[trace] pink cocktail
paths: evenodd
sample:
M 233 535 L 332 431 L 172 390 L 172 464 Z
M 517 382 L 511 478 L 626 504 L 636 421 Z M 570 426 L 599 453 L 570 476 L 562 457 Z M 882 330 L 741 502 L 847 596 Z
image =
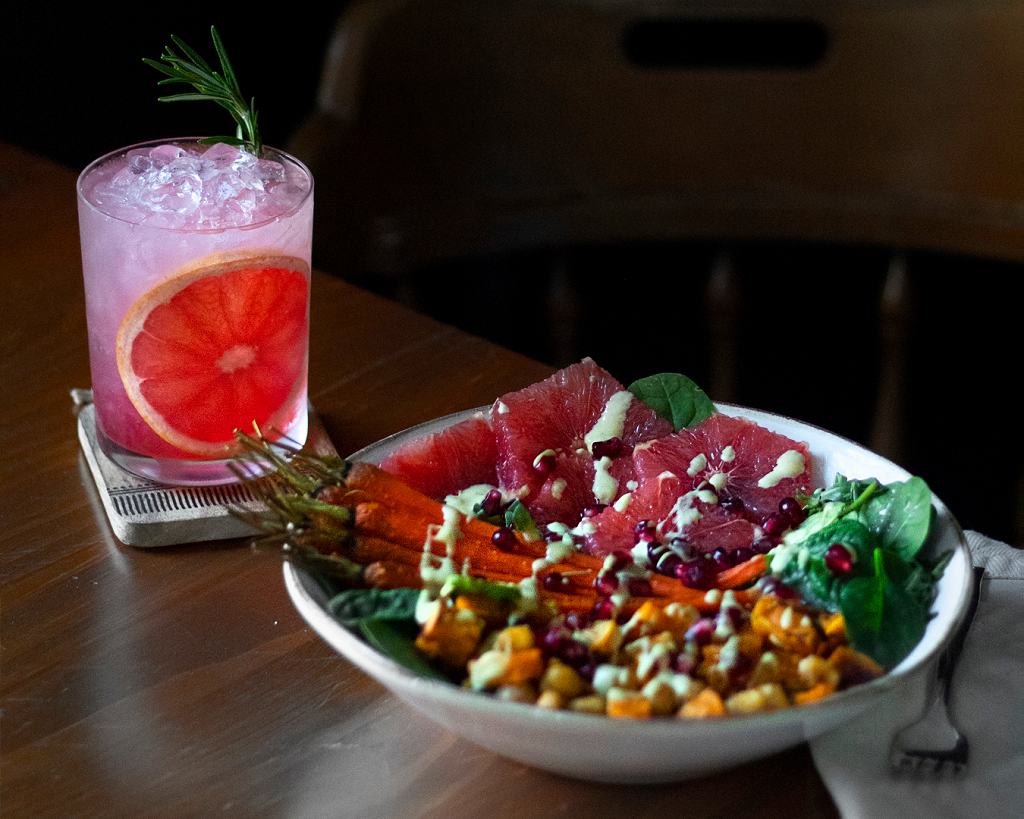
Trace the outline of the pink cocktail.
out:
M 99 442 L 107 455 L 126 470 L 164 483 L 205 484 L 234 480 L 226 460 L 236 452 L 235 428 L 301 444 L 306 437 L 309 292 L 313 206 L 313 178 L 300 162 L 281 152 L 266 148 L 259 158 L 222 143 L 208 147 L 191 138 L 148 143 L 115 152 L 93 162 L 78 178 L 78 198 L 92 378 Z

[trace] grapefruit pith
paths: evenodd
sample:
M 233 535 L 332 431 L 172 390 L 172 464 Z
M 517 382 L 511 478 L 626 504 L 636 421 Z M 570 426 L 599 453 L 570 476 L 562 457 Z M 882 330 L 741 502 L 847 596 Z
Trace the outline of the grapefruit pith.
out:
M 127 394 L 143 419 L 162 439 L 200 458 L 223 458 L 234 449 L 234 429 L 251 430 L 254 423 L 271 438 L 274 430 L 287 430 L 305 406 L 299 406 L 307 377 L 309 264 L 297 257 L 249 250 L 243 254 L 214 254 L 178 272 L 142 296 L 127 312 L 117 336 L 117 365 Z

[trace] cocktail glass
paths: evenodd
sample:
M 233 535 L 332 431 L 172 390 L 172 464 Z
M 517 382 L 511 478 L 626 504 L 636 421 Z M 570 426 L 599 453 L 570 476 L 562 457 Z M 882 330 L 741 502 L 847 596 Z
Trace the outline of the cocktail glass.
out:
M 306 166 L 286 153 L 267 148 L 259 159 L 223 143 L 206 146 L 194 137 L 149 142 L 112 152 L 91 163 L 80 175 L 77 187 L 92 381 L 98 440 L 106 456 L 130 473 L 167 484 L 202 485 L 236 481 L 231 458 L 240 451 L 233 434 L 236 429 L 301 446 L 306 436 L 309 296 L 314 182 Z

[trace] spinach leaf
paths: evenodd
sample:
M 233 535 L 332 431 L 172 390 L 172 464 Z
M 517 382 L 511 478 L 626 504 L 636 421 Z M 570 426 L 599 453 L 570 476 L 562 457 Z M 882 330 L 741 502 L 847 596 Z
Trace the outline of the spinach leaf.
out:
M 893 550 L 906 560 L 912 559 L 922 547 L 929 533 L 933 512 L 931 491 L 925 481 L 917 476 L 906 481 L 888 484 L 885 492 L 872 497 L 859 513 L 866 526 L 881 537 L 882 547 Z
M 863 479 L 851 480 L 838 473 L 831 486 L 823 489 L 816 489 L 810 497 L 805 500 L 804 508 L 808 515 L 814 514 L 820 511 L 829 504 L 839 504 L 852 508 L 860 502 L 866 502 L 868 498 L 886 492 L 886 488 L 873 479 Z M 851 510 L 844 509 L 843 514 Z M 865 498 L 865 492 L 870 494 Z
M 898 663 L 919 641 L 927 625 L 936 582 L 949 559 L 951 552 L 935 561 L 921 561 L 917 555 L 927 539 L 934 514 L 930 490 L 920 477 L 881 486 L 876 480 L 850 480 L 839 474 L 830 488 L 816 491 L 807 501 L 808 518 L 796 530 L 787 534 L 782 545 L 772 552 L 771 571 L 800 594 L 805 601 L 820 608 L 842 612 L 850 644 L 889 669 Z M 836 542 L 846 547 L 854 557 L 852 572 L 835 576 L 826 564 L 826 552 Z
M 527 533 L 533 533 L 539 535 L 537 528 L 528 509 L 520 500 L 516 499 L 510 503 L 508 507 L 505 511 L 504 520 L 504 525 L 517 531 Z
M 834 612 L 839 611 L 843 583 L 851 577 L 872 575 L 873 555 L 880 541 L 863 523 L 851 517 L 840 517 L 827 526 L 811 533 L 807 536 L 782 547 L 772 555 L 771 570 L 785 583 L 799 593 L 804 600 L 814 606 Z M 826 552 L 836 542 L 845 546 L 854 557 L 852 575 L 836 576 L 826 565 Z
M 385 590 L 372 588 L 370 589 L 347 589 L 340 592 L 329 601 L 328 608 L 343 624 L 350 628 L 357 627 L 361 621 L 371 618 L 394 621 L 415 621 L 416 606 L 419 598 L 419 590 L 404 588 Z
M 693 426 L 716 412 L 715 406 L 705 392 L 690 379 L 683 375 L 675 373 L 662 373 L 637 380 L 627 388 L 635 396 L 646 404 L 660 416 L 670 421 L 676 431 Z
M 374 589 L 345 589 L 331 599 L 327 607 L 344 625 L 358 631 L 369 644 L 407 669 L 421 676 L 447 681 L 448 677 L 435 668 L 430 663 L 415 647 L 415 640 L 419 632 L 419 627 L 415 619 L 416 606 L 419 598 L 419 590 L 404 588 L 385 590 Z
M 435 679 L 450 681 L 448 677 L 430 664 L 426 658 L 415 648 L 415 640 L 419 630 L 414 621 L 392 620 L 385 618 L 370 617 L 359 621 L 359 628 L 365 640 L 376 649 L 407 669 L 420 676 Z
M 878 549 L 874 562 L 874 576 L 854 578 L 844 584 L 841 595 L 841 607 L 849 639 L 854 648 L 867 654 L 884 667 L 890 669 L 906 656 L 920 640 L 927 626 L 932 595 L 932 584 L 925 569 L 907 561 L 894 551 Z

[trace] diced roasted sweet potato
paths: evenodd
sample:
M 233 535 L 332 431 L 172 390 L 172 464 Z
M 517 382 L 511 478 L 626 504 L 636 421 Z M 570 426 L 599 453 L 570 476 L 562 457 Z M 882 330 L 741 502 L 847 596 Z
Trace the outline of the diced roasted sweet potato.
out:
M 821 636 L 812 618 L 774 595 L 763 595 L 756 603 L 751 614 L 751 627 L 757 633 L 762 635 L 774 645 L 805 655 L 815 653 L 821 641 Z
M 695 697 L 683 705 L 679 712 L 679 717 L 692 718 L 719 717 L 724 716 L 725 712 L 724 702 L 719 694 L 711 688 L 705 688 Z
M 868 682 L 884 674 L 884 669 L 867 655 L 852 648 L 844 645 L 836 648 L 829 657 L 829 661 L 837 670 L 839 674 L 839 687 L 844 688 Z
M 483 620 L 470 611 L 457 609 L 446 605 L 441 605 L 436 608 L 422 628 L 415 642 L 418 649 L 426 655 L 453 667 L 464 667 L 478 648 L 485 624 Z
M 640 692 L 612 688 L 609 692 L 606 699 L 606 712 L 608 716 L 616 718 L 641 719 L 649 719 L 652 715 L 651 702 Z

